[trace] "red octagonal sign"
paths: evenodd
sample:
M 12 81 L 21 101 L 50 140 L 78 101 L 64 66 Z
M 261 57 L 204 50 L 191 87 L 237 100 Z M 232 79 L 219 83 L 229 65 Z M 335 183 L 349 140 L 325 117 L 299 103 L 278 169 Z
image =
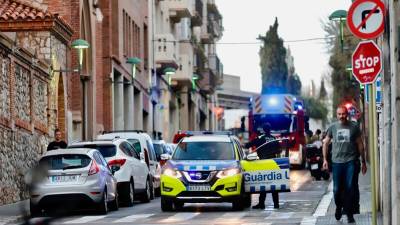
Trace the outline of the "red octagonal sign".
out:
M 369 84 L 374 83 L 382 69 L 381 51 L 377 45 L 372 41 L 364 41 L 359 43 L 357 47 L 352 56 L 352 68 L 353 76 L 362 84 Z

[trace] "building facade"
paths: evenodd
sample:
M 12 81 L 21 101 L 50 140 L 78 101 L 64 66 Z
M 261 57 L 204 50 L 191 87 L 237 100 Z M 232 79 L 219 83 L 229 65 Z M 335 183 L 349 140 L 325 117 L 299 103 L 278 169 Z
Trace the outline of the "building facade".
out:
M 161 97 L 161 107 L 159 107 L 160 113 L 156 114 L 160 119 L 157 127 L 163 134 L 164 140 L 172 140 L 173 135 L 179 130 L 216 130 L 216 120 L 214 111 L 215 105 L 215 88 L 221 84 L 223 67 L 216 53 L 216 43 L 222 36 L 222 19 L 214 0 L 166 0 L 164 1 L 153 1 L 154 27 L 154 65 L 163 82 L 160 92 L 164 93 Z M 165 73 L 165 68 L 172 68 L 176 71 L 172 74 Z

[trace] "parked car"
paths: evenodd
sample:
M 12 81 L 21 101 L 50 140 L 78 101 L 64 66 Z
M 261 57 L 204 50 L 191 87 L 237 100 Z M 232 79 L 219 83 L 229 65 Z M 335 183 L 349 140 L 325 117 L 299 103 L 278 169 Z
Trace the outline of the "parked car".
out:
M 153 140 L 153 144 L 156 155 L 157 161 L 160 161 L 161 158 L 160 158 L 162 154 L 170 154 L 169 150 L 170 150 L 169 146 L 167 146 L 164 140 Z
M 121 138 L 127 139 L 141 154 L 141 159 L 145 161 L 149 169 L 150 173 L 150 177 L 152 182 L 150 187 L 151 193 L 151 197 L 153 200 L 154 196 L 154 190 L 160 190 L 160 181 L 161 167 L 157 160 L 156 156 L 151 137 L 146 133 L 142 131 L 134 130 L 127 130 L 125 131 L 117 131 L 105 132 L 104 134 L 97 136 L 98 140 Z
M 166 143 L 167 147 L 169 147 L 169 153 L 167 154 L 172 155 L 174 151 L 177 146 L 177 144 L 171 143 Z
M 79 148 L 75 149 L 63 149 L 50 151 L 44 154 L 38 164 L 47 170 L 47 176 L 35 185 L 30 194 L 30 211 L 32 217 L 39 216 L 45 211 L 52 209 L 59 210 L 74 210 L 78 208 L 94 209 L 101 214 L 106 214 L 109 209 L 118 210 L 118 204 L 117 181 L 113 174 L 115 172 L 110 169 L 105 160 L 98 150 L 85 148 Z M 68 211 L 62 212 L 67 213 Z
M 146 163 L 140 159 L 139 152 L 125 139 L 115 139 L 113 140 L 106 140 L 87 142 L 80 142 L 69 145 L 68 148 L 90 148 L 99 150 L 110 166 L 114 166 L 116 169 L 114 176 L 116 177 L 118 184 L 118 191 L 120 198 L 119 200 L 129 207 L 133 205 L 135 197 L 139 197 L 142 202 L 149 202 L 151 198 L 151 177 Z

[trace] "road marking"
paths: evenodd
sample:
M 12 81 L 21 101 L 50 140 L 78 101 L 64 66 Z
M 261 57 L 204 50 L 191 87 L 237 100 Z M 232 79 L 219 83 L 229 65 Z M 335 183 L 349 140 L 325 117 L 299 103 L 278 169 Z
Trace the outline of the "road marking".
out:
M 257 222 L 255 223 L 245 223 L 240 225 L 272 225 L 272 223 L 266 222 Z
M 155 214 L 138 214 L 136 215 L 126 216 L 126 217 L 119 219 L 113 222 L 114 223 L 120 223 L 129 222 L 133 222 L 139 219 L 144 219 L 154 215 Z
M 328 187 L 328 192 L 324 195 L 317 208 L 313 215 L 313 217 L 325 216 L 329 207 L 330 204 L 332 200 L 333 194 L 332 190 L 333 188 L 333 182 L 332 180 Z
M 294 213 L 295 212 L 273 212 L 267 217 L 264 218 L 267 219 L 287 219 L 292 217 Z
M 317 217 L 304 217 L 301 222 L 300 225 L 315 225 L 317 220 Z
M 106 217 L 106 215 L 102 215 L 104 216 L 85 216 L 81 218 L 65 222 L 63 223 L 66 224 L 73 224 L 86 223 L 102 219 Z
M 170 223 L 178 222 L 183 221 L 189 220 L 200 214 L 199 212 L 195 213 L 178 213 L 173 216 L 171 216 L 165 219 L 161 220 L 161 222 Z
M 222 216 L 217 219 L 217 221 L 223 221 L 227 223 L 231 223 L 236 222 L 246 215 L 248 213 L 246 212 L 235 213 L 233 212 L 228 212 L 230 213 L 226 213 L 222 215 Z

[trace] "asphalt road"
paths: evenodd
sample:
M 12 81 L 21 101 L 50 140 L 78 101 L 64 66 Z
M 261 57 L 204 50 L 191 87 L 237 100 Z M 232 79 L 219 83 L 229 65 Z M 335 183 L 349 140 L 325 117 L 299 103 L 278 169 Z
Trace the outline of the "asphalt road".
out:
M 280 193 L 280 209 L 274 209 L 271 195 L 267 194 L 266 206 L 266 210 L 254 210 L 250 208 L 240 211 L 232 211 L 230 203 L 198 203 L 185 204 L 184 208 L 180 211 L 172 212 L 162 212 L 160 208 L 160 198 L 156 198 L 149 203 L 137 203 L 132 207 L 122 207 L 117 211 L 110 212 L 106 215 L 99 215 L 83 213 L 73 215 L 69 217 L 57 220 L 51 224 L 117 224 L 121 225 L 128 224 L 205 224 L 209 225 L 214 224 L 241 224 L 245 225 L 278 224 L 304 224 L 304 219 L 313 215 L 317 207 L 319 202 L 327 190 L 328 181 L 314 181 L 307 170 L 292 170 L 290 175 L 291 179 L 291 193 Z M 252 197 L 252 206 L 258 202 L 258 195 L 254 194 Z M 42 218 L 34 218 L 39 221 Z

